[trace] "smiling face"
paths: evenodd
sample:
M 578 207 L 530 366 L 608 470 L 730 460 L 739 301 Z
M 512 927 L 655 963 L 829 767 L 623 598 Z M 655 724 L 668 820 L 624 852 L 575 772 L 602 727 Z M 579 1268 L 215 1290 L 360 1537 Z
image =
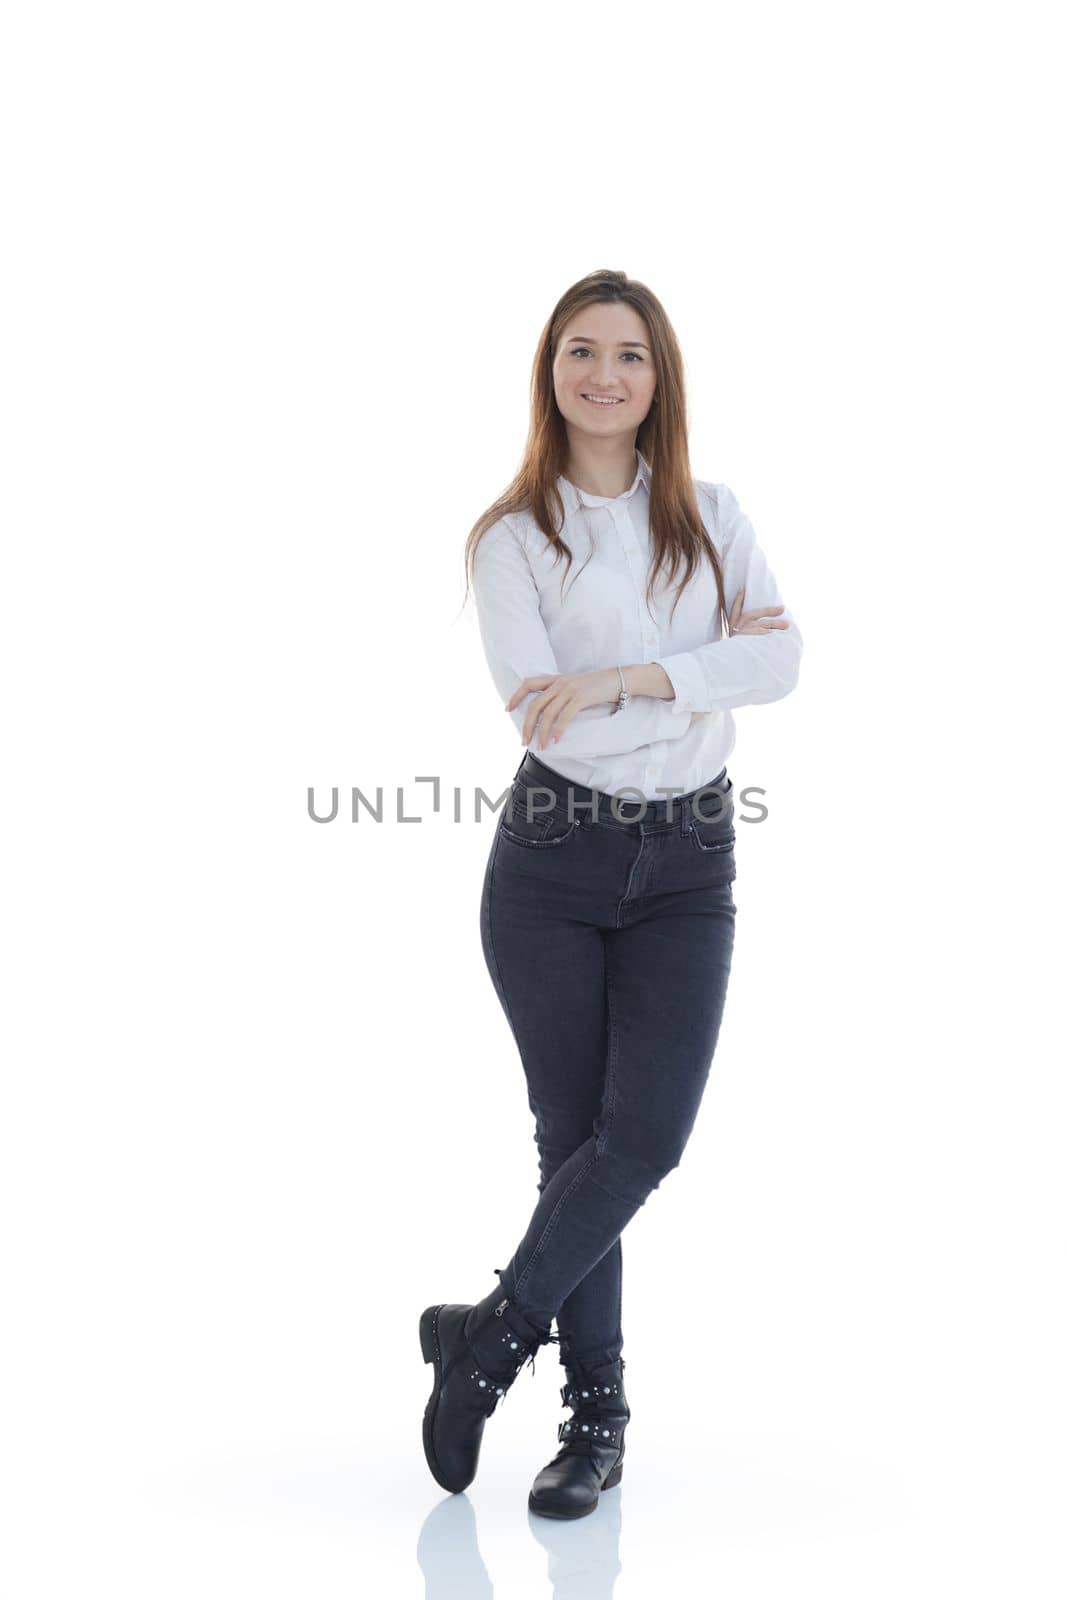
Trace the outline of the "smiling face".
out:
M 600 302 L 585 306 L 563 328 L 553 364 L 556 403 L 569 426 L 601 439 L 616 435 L 634 435 L 651 407 L 656 385 L 648 330 L 643 318 L 632 306 L 621 302 Z

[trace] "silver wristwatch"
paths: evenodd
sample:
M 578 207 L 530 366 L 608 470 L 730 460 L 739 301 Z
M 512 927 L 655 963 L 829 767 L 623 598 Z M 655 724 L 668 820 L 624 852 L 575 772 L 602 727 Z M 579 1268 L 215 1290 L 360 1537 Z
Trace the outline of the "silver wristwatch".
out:
M 628 703 L 631 697 L 625 685 L 625 681 L 621 665 L 617 669 L 620 675 L 621 689 L 618 699 L 613 709 L 612 714 L 622 710 Z

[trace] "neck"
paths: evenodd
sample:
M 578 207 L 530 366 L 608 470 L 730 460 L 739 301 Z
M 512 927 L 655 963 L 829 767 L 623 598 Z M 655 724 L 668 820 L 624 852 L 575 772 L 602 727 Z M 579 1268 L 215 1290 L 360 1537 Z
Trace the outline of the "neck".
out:
M 631 485 L 638 468 L 634 433 L 601 440 L 570 436 L 568 462 L 564 475 L 569 481 L 588 493 L 600 496 L 611 497 L 624 493 Z

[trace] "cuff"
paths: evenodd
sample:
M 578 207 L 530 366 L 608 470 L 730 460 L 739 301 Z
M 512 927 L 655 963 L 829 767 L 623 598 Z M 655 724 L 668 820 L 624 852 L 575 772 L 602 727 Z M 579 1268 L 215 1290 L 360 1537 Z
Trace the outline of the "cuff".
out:
M 658 663 L 667 674 L 675 690 L 674 701 L 663 702 L 674 714 L 689 713 L 698 709 L 704 693 L 704 679 L 699 665 L 692 653 L 685 652 L 659 659 Z

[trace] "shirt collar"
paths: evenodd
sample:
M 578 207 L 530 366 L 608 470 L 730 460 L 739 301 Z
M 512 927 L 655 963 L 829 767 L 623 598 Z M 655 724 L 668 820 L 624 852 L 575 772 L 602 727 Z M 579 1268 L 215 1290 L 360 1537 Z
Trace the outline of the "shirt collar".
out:
M 586 493 L 561 474 L 556 481 L 565 505 L 569 510 L 578 505 L 596 507 L 604 502 L 604 497 L 589 497 Z M 623 494 L 615 498 L 624 500 L 631 497 L 642 482 L 647 490 L 650 486 L 651 470 L 649 463 L 641 452 L 637 450 L 637 468 L 631 485 Z

